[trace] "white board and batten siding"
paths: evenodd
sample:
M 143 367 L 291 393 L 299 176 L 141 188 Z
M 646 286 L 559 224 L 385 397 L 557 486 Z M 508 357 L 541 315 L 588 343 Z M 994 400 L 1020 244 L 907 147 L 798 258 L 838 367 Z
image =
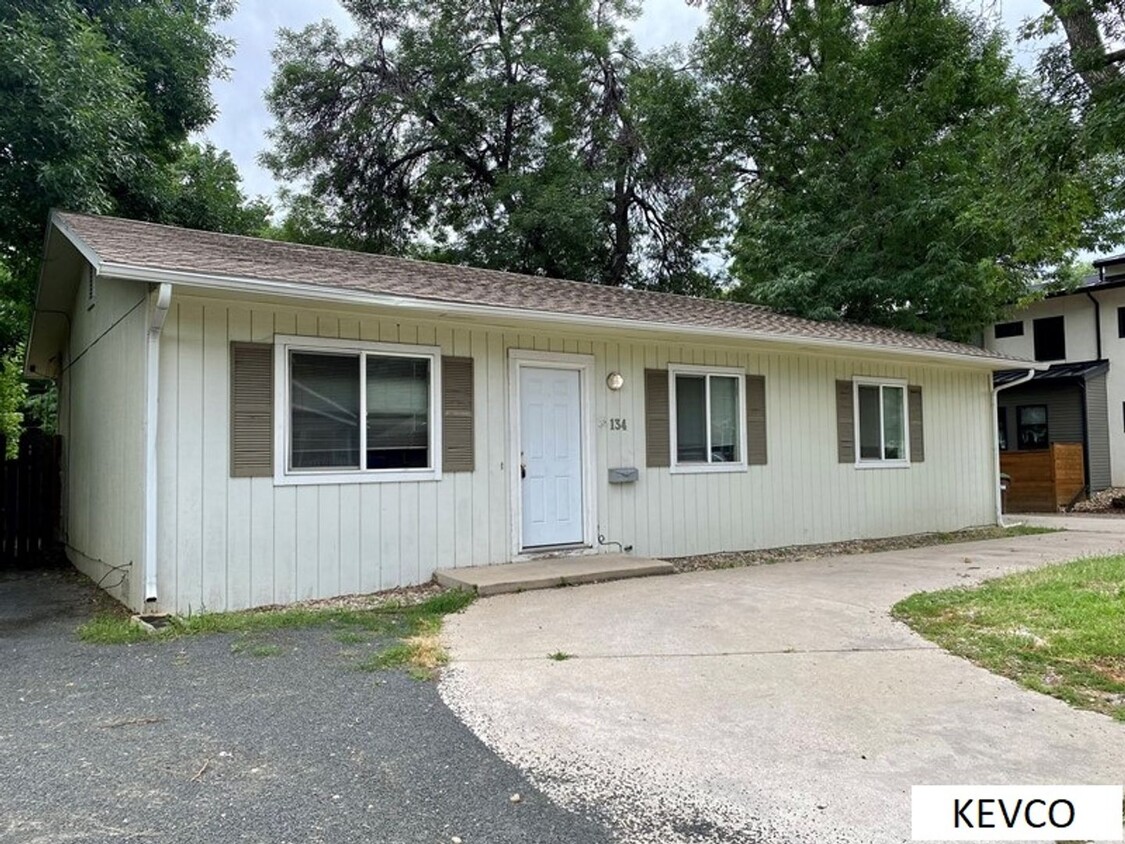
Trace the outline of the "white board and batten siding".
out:
M 162 335 L 160 369 L 158 576 L 161 608 L 182 612 L 231 609 L 390 588 L 428 581 L 436 568 L 507 562 L 513 558 L 509 410 L 509 351 L 516 349 L 592 356 L 596 528 L 609 540 L 633 546 L 635 554 L 662 557 L 954 529 L 993 521 L 991 375 L 983 370 L 843 358 L 739 346 L 611 337 L 556 328 L 513 328 L 408 319 L 362 311 L 317 310 L 176 295 Z M 442 355 L 471 356 L 475 363 L 475 472 L 447 473 L 439 481 L 275 486 L 273 478 L 231 478 L 229 468 L 230 341 L 270 342 L 275 335 L 297 335 L 441 347 Z M 765 376 L 769 463 L 739 472 L 684 475 L 645 467 L 644 370 L 679 363 L 733 367 Z M 901 378 L 924 388 L 925 461 L 904 469 L 860 470 L 837 461 L 835 381 L 858 375 Z M 638 467 L 640 477 L 635 484 L 609 485 L 609 467 Z M 623 389 L 611 392 L 604 382 L 610 371 L 624 375 Z M 609 419 L 624 420 L 624 430 L 611 430 Z
M 87 282 L 79 285 L 71 316 L 71 330 L 59 385 L 59 432 L 62 438 L 61 472 L 63 480 L 60 532 L 70 559 L 79 569 L 121 601 L 136 608 L 143 603 L 144 469 L 145 338 L 148 314 L 146 285 L 100 277 L 96 282 L 96 297 L 89 303 Z

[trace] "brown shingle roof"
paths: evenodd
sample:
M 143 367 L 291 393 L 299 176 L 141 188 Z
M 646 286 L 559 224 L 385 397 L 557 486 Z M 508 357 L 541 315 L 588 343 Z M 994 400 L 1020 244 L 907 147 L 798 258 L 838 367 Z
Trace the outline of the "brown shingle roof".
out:
M 714 329 L 764 337 L 795 338 L 861 344 L 893 350 L 954 355 L 1011 362 L 1009 358 L 972 346 L 914 333 L 844 322 L 814 321 L 786 315 L 763 306 L 635 290 L 371 254 L 199 231 L 116 218 L 60 213 L 54 218 L 93 250 L 103 263 L 148 269 L 179 271 L 211 276 L 294 283 L 367 294 L 385 294 L 437 302 L 488 306 L 520 312 L 542 312 L 667 325 L 669 329 Z

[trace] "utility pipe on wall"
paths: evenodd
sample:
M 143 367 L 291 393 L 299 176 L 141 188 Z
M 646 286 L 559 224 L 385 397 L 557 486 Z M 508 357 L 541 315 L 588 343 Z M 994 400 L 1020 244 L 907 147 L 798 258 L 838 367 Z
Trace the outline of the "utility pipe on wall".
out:
M 158 416 L 160 337 L 171 301 L 172 285 L 166 282 L 158 285 L 150 297 L 150 311 L 146 336 L 145 446 L 144 580 L 144 600 L 146 604 L 155 604 L 158 598 L 157 585 L 157 431 Z
M 1000 453 L 998 430 L 999 415 L 998 410 L 998 404 L 999 392 L 1006 389 L 1024 384 L 1033 378 L 1037 370 L 1033 368 L 1029 368 L 1024 376 L 1009 383 L 993 387 L 993 418 L 994 458 L 995 470 L 995 523 L 999 526 L 1003 526 Z

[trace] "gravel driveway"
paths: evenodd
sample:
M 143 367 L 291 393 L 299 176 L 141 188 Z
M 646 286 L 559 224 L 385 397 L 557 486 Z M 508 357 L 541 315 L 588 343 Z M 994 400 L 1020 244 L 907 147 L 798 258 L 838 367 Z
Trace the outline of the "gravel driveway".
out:
M 392 672 L 369 674 L 350 670 L 340 651 L 347 648 L 324 630 L 280 631 L 261 641 L 282 646 L 281 655 L 255 656 L 230 636 L 199 636 L 168 643 L 98 647 L 76 641 L 72 631 L 91 611 L 92 587 L 69 569 L 20 575 L 0 573 L 0 842 L 148 841 L 171 842 L 450 842 L 455 835 L 465 842 L 597 842 L 609 840 L 603 828 L 546 800 L 515 767 L 498 759 L 439 700 L 435 685 Z
M 676 842 L 902 842 L 910 839 L 910 785 L 917 784 L 1027 783 L 1120 784 L 1125 778 L 1125 725 L 1029 691 L 936 648 L 888 616 L 893 602 L 917 591 L 968 583 L 1048 562 L 1125 549 L 1124 520 L 1117 531 L 1077 531 L 673 576 L 487 598 L 447 623 L 445 636 L 455 659 L 440 683 L 444 699 L 500 755 L 515 762 L 562 805 L 595 813 L 626 842 Z

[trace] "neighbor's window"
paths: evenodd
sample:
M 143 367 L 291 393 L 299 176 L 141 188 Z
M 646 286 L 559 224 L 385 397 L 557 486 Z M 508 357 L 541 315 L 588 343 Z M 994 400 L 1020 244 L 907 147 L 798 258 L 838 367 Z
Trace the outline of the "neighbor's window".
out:
M 437 352 L 432 350 L 413 352 L 414 347 L 389 347 L 377 343 L 358 350 L 341 349 L 342 341 L 308 341 L 317 345 L 329 344 L 327 348 L 285 347 L 286 376 L 288 380 L 287 468 L 290 475 L 350 472 L 359 477 L 396 471 L 435 470 L 433 378 Z M 292 338 L 304 345 L 304 338 Z
M 1014 322 L 997 323 L 994 327 L 994 334 L 997 339 L 1001 339 L 1022 336 L 1024 333 L 1024 326 L 1022 321 L 1012 321 Z
M 675 410 L 674 445 L 675 462 L 677 466 L 736 468 L 744 465 L 742 388 L 743 374 L 732 371 L 708 371 L 692 369 L 671 369 Z
M 1004 451 L 1008 450 L 1007 424 L 1007 407 L 999 407 L 997 415 L 998 423 L 998 445 L 1000 450 Z
M 1020 450 L 1046 449 L 1049 445 L 1047 408 L 1044 404 L 1043 405 L 1022 406 L 1017 409 L 1017 445 Z
M 1034 354 L 1036 361 L 1047 361 L 1062 360 L 1066 357 L 1065 334 L 1065 322 L 1063 316 L 1035 319 L 1033 323 L 1033 332 Z
M 857 427 L 859 435 L 859 463 L 904 463 L 908 460 L 906 430 L 906 385 L 899 383 L 856 381 L 856 401 Z

